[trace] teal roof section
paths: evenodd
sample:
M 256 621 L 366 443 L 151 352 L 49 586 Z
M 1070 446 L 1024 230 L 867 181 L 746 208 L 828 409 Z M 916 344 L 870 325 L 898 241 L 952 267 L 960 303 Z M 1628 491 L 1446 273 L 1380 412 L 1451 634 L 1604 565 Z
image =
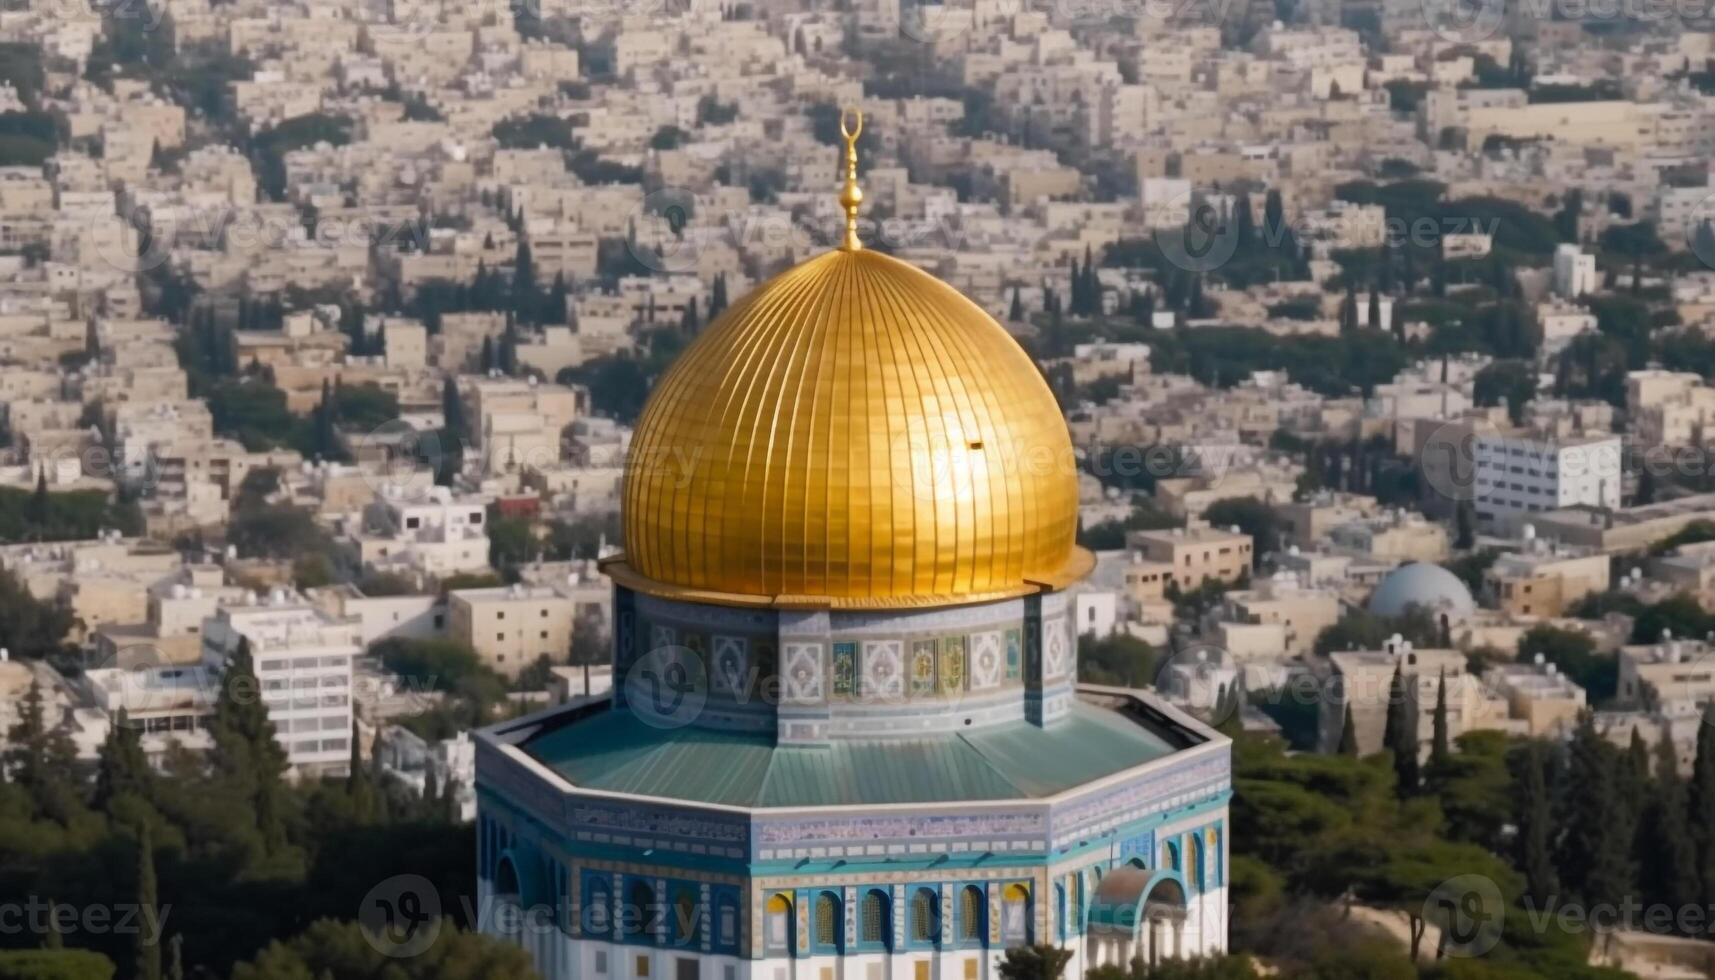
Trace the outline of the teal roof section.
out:
M 835 741 L 826 746 L 779 746 L 771 735 L 695 728 L 658 729 L 625 711 L 604 711 L 534 736 L 521 749 L 578 787 L 616 793 L 749 808 L 887 805 L 1023 800 L 1048 797 L 1171 754 L 1176 746 L 1141 723 L 1095 705 L 1075 701 L 1068 717 L 1046 729 L 1020 721 L 970 732 L 907 739 Z

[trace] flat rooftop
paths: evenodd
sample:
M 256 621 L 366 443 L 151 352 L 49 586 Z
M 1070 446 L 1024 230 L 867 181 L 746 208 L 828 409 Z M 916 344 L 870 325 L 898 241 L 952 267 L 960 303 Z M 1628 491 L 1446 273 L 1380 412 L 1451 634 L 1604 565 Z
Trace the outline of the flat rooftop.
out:
M 837 740 L 826 746 L 778 745 L 772 733 L 751 733 L 690 727 L 667 730 L 650 726 L 632 713 L 600 705 L 587 712 L 568 712 L 566 723 L 538 732 L 518 748 L 578 787 L 625 794 L 751 808 L 917 804 L 1041 799 L 1152 762 L 1203 740 L 1199 734 L 1150 720 L 1122 707 L 1107 707 L 1081 694 L 1068 717 L 1046 729 L 1022 721 L 961 733 L 897 739 Z

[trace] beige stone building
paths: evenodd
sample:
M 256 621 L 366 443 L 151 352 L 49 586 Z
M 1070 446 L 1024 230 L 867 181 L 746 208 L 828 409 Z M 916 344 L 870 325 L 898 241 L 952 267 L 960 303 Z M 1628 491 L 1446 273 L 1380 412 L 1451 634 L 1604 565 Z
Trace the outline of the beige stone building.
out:
M 1608 554 L 1567 553 L 1542 547 L 1529 551 L 1502 555 L 1485 575 L 1485 587 L 1500 610 L 1516 616 L 1549 618 L 1562 615 L 1571 606 L 1589 594 L 1606 591 L 1610 584 L 1610 560 Z
M 1201 522 L 1194 522 L 1190 527 L 1151 531 L 1134 531 L 1127 534 L 1127 547 L 1140 553 L 1145 561 L 1170 566 L 1169 579 L 1183 590 L 1193 589 L 1210 579 L 1232 583 L 1249 574 L 1253 559 L 1253 542 L 1249 535 L 1233 530 L 1218 529 Z
M 552 586 L 519 584 L 511 586 L 481 589 L 454 590 L 448 594 L 447 636 L 471 647 L 486 664 L 505 676 L 515 676 L 544 656 L 557 663 L 565 660 L 569 653 L 576 608 L 575 599 Z

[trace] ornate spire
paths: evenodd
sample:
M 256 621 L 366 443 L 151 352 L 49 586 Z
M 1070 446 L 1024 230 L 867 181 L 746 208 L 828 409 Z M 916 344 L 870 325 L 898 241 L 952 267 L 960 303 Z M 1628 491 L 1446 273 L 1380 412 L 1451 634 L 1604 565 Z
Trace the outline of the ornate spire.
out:
M 841 250 L 854 251 L 863 248 L 857 232 L 857 214 L 864 197 L 857 179 L 857 143 L 863 129 L 863 115 L 860 109 L 849 108 L 842 111 L 840 119 L 840 130 L 846 144 L 846 159 L 847 169 L 844 184 L 839 197 L 840 203 L 846 214 L 846 227 Z M 848 117 L 853 121 L 848 127 Z

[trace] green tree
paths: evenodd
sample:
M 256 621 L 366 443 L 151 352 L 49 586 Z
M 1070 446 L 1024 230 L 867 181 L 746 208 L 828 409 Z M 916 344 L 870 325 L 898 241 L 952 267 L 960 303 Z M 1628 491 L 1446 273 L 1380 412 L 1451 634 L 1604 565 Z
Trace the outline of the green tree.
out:
M 113 962 L 99 953 L 78 949 L 57 949 L 53 950 L 0 950 L 0 980 L 113 980 L 115 969 Z
M 378 788 L 368 767 L 364 765 L 358 724 L 354 718 L 350 734 L 351 741 L 346 782 L 346 790 L 355 819 L 361 823 L 373 822 L 376 818 Z
M 389 957 L 390 946 L 365 936 L 361 924 L 323 919 L 313 923 L 296 938 L 271 943 L 251 961 L 238 964 L 231 973 L 232 980 L 301 980 L 313 977 L 328 980 L 370 980 L 381 976 L 394 980 L 540 980 L 527 953 L 518 946 L 499 939 L 462 931 L 445 922 L 432 922 L 418 928 L 435 928 L 434 939 L 423 952 L 407 957 Z
M 159 941 L 160 907 L 152 842 L 148 825 L 144 824 L 140 829 L 137 845 L 138 859 L 136 902 L 142 922 L 133 933 L 133 980 L 162 980 L 162 961 Z
M 1626 821 L 1622 805 L 1616 794 L 1616 754 L 1597 732 L 1590 713 L 1583 714 L 1571 740 L 1565 797 L 1566 811 L 1559 822 L 1565 828 L 1557 862 L 1565 886 L 1587 904 L 1620 902 L 1629 892 L 1633 876 L 1630 860 L 1630 837 L 1624 836 Z
M 1416 728 L 1417 713 L 1406 697 L 1406 681 L 1403 674 L 1403 665 L 1398 665 L 1390 681 L 1385 730 L 1385 748 L 1391 752 L 1398 792 L 1402 798 L 1413 794 L 1418 790 L 1420 779 L 1419 744 Z
M 1336 752 L 1340 756 L 1356 758 L 1359 754 L 1353 714 L 1350 702 L 1344 708 L 1342 727 Z
M 1003 960 L 998 967 L 998 971 L 1003 980 L 1059 980 L 1072 956 L 1071 951 L 1047 944 L 1038 944 L 1007 949 Z
M 282 777 L 287 768 L 287 756 L 279 744 L 262 695 L 248 638 L 243 636 L 222 669 L 210 731 L 212 743 L 210 757 L 214 770 L 250 801 L 265 848 L 271 853 L 285 844 Z
M 1698 876 L 1701 882 L 1703 902 L 1715 905 L 1715 703 L 1705 707 L 1702 723 L 1698 726 L 1693 773 L 1688 794 L 1688 820 L 1698 852 Z
M 1665 730 L 1657 746 L 1655 780 L 1642 826 L 1636 838 L 1641 882 L 1647 901 L 1677 909 L 1689 908 L 1700 903 L 1701 897 L 1698 878 L 1698 857 L 1694 834 L 1687 822 L 1687 801 L 1684 782 L 1679 775 L 1677 754 L 1670 732 Z
M 8 732 L 9 746 L 3 757 L 5 769 L 13 783 L 28 794 L 36 814 L 63 823 L 70 821 L 82 808 L 79 787 L 81 780 L 75 747 L 62 727 L 48 724 L 46 716 L 46 696 L 38 680 L 32 680 L 20 706 L 18 721 Z
M 130 721 L 123 707 L 114 715 L 105 740 L 98 753 L 94 805 L 113 816 L 117 802 L 128 797 L 148 800 L 153 772 L 141 743 L 140 727 Z
M 1558 882 L 1552 847 L 1555 836 L 1555 826 L 1545 772 L 1546 762 L 1543 743 L 1531 742 L 1520 755 L 1518 787 L 1517 842 L 1517 863 L 1525 877 L 1527 892 L 1539 905 L 1551 901 L 1558 892 Z
M 1433 710 L 1431 750 L 1429 761 L 1429 772 L 1432 779 L 1438 779 L 1449 770 L 1451 759 L 1451 748 L 1449 738 L 1448 717 L 1447 684 L 1446 672 L 1444 667 L 1439 676 L 1436 702 Z

